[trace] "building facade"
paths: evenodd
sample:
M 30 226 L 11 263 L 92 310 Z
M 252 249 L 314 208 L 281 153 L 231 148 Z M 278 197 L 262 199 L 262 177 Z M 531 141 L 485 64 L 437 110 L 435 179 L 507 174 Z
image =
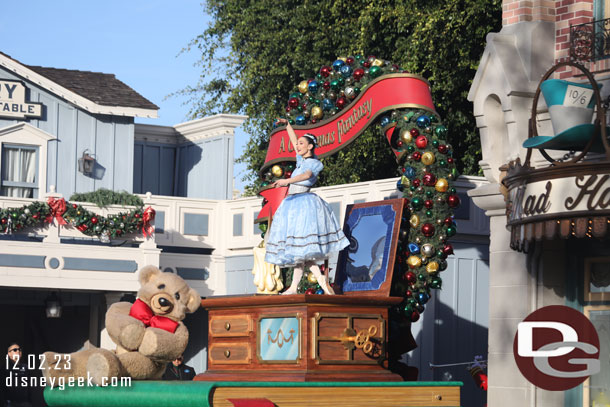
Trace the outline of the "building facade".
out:
M 539 136 L 554 136 L 549 110 L 543 97 L 533 106 L 540 81 L 549 69 L 562 62 L 579 63 L 590 71 L 601 88 L 601 102 L 596 109 L 603 125 L 607 121 L 602 106 L 607 106 L 608 78 L 607 26 L 610 9 L 604 0 L 529 1 L 505 0 L 503 4 L 503 26 L 501 32 L 488 34 L 486 47 L 468 97 L 473 104 L 482 145 L 483 159 L 480 164 L 489 183 L 469 192 L 475 204 L 484 210 L 490 221 L 490 288 L 489 329 L 489 383 L 488 406 L 584 406 L 607 405 L 610 383 L 609 329 L 610 323 L 609 281 L 607 274 L 610 267 L 610 247 L 607 236 L 608 214 L 602 207 L 592 207 L 577 213 L 563 204 L 582 180 L 607 179 L 609 155 L 602 148 L 595 154 L 592 150 L 580 161 L 577 147 L 573 151 L 524 149 L 523 145 L 534 127 Z M 533 385 L 521 373 L 515 361 L 513 346 L 518 324 L 532 312 L 547 305 L 564 305 L 580 311 L 590 319 L 599 333 L 601 371 L 576 387 L 565 391 L 549 391 Z M 533 212 L 514 201 L 511 190 L 517 171 L 526 171 L 522 178 L 524 189 L 539 181 L 549 189 L 566 187 L 561 196 L 555 195 Z M 588 83 L 587 77 L 577 66 L 566 64 L 549 73 L 550 78 L 563 79 L 579 84 Z M 524 217 L 515 223 L 514 210 L 526 210 Z M 600 194 L 608 187 L 600 185 Z

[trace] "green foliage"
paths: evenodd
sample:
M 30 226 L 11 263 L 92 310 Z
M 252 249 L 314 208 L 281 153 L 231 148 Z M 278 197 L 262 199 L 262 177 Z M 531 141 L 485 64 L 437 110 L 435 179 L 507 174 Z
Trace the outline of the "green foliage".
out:
M 252 182 L 250 191 L 256 190 L 259 170 L 263 164 L 272 121 L 283 114 L 289 94 L 302 79 L 313 78 L 321 66 L 332 63 L 338 57 L 359 53 L 376 55 L 429 79 L 436 107 L 451 135 L 448 141 L 453 146 L 459 171 L 466 174 L 477 174 L 481 152 L 471 105 L 465 98 L 485 46 L 485 37 L 488 32 L 500 30 L 501 22 L 501 0 L 379 0 L 375 2 L 357 0 L 315 1 L 257 0 L 208 0 L 205 7 L 212 18 L 211 25 L 188 46 L 187 50 L 196 50 L 201 53 L 202 80 L 195 86 L 184 89 L 180 93 L 190 96 L 190 115 L 194 118 L 221 112 L 244 113 L 250 117 L 245 126 L 250 137 L 243 155 L 237 161 L 246 163 L 249 172 L 246 178 Z M 319 185 L 370 180 L 395 175 L 395 162 L 390 150 L 379 137 L 370 130 L 347 149 L 324 162 L 326 169 Z
M 101 188 L 93 192 L 83 193 L 75 193 L 70 197 L 70 201 L 83 202 L 88 202 L 96 204 L 99 208 L 104 208 L 110 205 L 114 205 L 131 206 L 142 207 L 144 204 L 141 198 L 125 191 L 117 192 L 105 188 Z

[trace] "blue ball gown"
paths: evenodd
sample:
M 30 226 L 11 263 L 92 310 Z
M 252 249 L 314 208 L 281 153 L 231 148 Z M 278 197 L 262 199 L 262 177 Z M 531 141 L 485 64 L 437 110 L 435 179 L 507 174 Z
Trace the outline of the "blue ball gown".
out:
M 313 173 L 309 179 L 293 184 L 289 188 L 289 192 L 276 211 L 267 237 L 265 262 L 282 266 L 291 266 L 309 261 L 320 261 L 326 259 L 333 252 L 337 252 L 348 246 L 349 242 L 342 230 L 329 205 L 317 195 L 306 191 L 315 184 L 317 178 L 323 167 L 322 163 L 316 158 L 303 158 L 297 154 L 297 166 L 292 175 L 293 177 L 309 170 Z

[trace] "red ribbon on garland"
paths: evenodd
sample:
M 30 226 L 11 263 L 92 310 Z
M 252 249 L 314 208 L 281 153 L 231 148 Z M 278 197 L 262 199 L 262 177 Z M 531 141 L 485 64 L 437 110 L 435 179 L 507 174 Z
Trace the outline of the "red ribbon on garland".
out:
M 150 222 L 154 220 L 156 211 L 150 206 L 145 209 L 145 210 L 142 217 L 143 222 L 142 227 L 142 232 L 145 237 L 148 237 L 153 235 L 154 229 Z
M 47 223 L 52 223 L 53 218 L 57 219 L 58 225 L 66 225 L 67 223 L 63 217 L 63 215 L 66 211 L 66 202 L 64 198 L 56 199 L 58 198 L 50 197 L 48 198 L 47 203 L 50 209 L 50 213 L 45 219 Z

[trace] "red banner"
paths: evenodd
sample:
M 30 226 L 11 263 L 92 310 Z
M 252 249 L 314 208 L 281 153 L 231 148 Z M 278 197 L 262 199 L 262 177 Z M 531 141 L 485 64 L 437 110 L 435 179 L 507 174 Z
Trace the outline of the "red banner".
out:
M 436 114 L 429 88 L 428 82 L 420 76 L 409 74 L 389 74 L 372 81 L 346 109 L 329 119 L 312 125 L 294 126 L 297 137 L 307 133 L 315 134 L 319 143 L 315 153 L 319 157 L 324 157 L 335 153 L 350 143 L 380 115 L 387 111 L 403 108 L 420 108 Z M 290 142 L 286 129 L 282 127 L 275 130 L 271 135 L 268 149 L 263 170 L 278 162 L 295 161 L 296 154 Z

